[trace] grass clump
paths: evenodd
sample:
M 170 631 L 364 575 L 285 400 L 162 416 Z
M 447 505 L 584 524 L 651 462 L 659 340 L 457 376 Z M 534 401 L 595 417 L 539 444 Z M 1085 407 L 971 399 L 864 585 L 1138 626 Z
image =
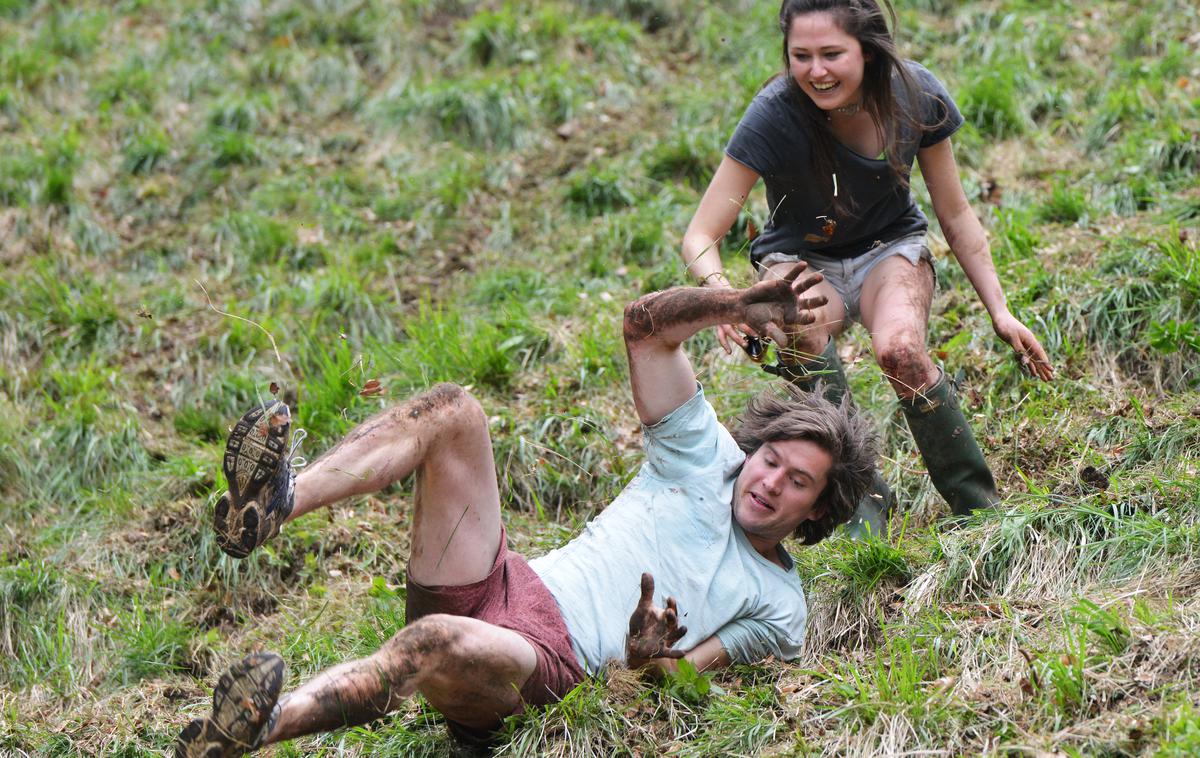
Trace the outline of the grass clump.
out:
M 1178 758 L 1193 754 L 1200 748 L 1200 717 L 1194 704 L 1186 700 L 1170 708 L 1164 708 L 1164 714 L 1154 721 L 1157 743 L 1152 754 L 1156 758 Z
M 865 727 L 869 726 L 882 716 L 907 713 L 918 718 L 933 718 L 938 716 L 937 711 L 946 709 L 945 701 L 936 690 L 945 672 L 941 654 L 936 646 L 929 646 L 906 635 L 889 639 L 862 665 L 843 665 L 822 675 L 830 684 L 830 692 L 839 708 Z
M 958 92 L 957 103 L 970 125 L 985 137 L 1002 139 L 1008 137 L 1020 137 L 1030 128 L 1030 117 L 1025 109 L 1028 82 L 1012 72 L 1015 64 L 1010 63 L 978 71 L 968 77 L 966 86 Z
M 545 350 L 546 340 L 544 335 L 514 303 L 500 326 L 472 321 L 462 312 L 452 309 L 443 309 L 430 304 L 422 304 L 413 318 L 404 325 L 406 338 L 389 357 L 398 373 L 400 385 L 407 388 L 424 387 L 446 380 L 478 385 L 495 390 L 504 390 L 510 386 L 517 372 L 539 358 Z
M 531 121 L 526 99 L 513 91 L 508 80 L 488 75 L 476 75 L 470 79 L 436 82 L 426 87 L 411 86 L 378 106 L 383 120 L 401 128 L 420 123 L 426 124 L 436 139 L 460 140 L 469 145 L 481 148 L 507 148 L 516 146 L 526 140 Z
M 591 216 L 596 216 L 630 206 L 635 202 L 635 198 L 623 175 L 612 169 L 591 169 L 579 175 L 568 188 L 566 197 L 569 203 L 581 213 Z
M 827 563 L 828 568 L 837 575 L 837 582 L 847 598 L 862 596 L 872 592 L 886 582 L 905 584 L 912 576 L 912 570 L 903 552 L 883 539 L 873 538 L 843 542 L 842 550 Z
M 715 166 L 712 162 L 715 151 L 702 149 L 691 136 L 683 132 L 673 142 L 659 143 L 647 161 L 647 173 L 651 178 L 661 181 L 675 181 L 684 183 L 698 190 L 703 190 L 715 170 Z
M 47 205 L 62 206 L 67 205 L 72 198 L 74 187 L 74 177 L 80 161 L 80 137 L 72 130 L 68 129 L 56 135 L 52 135 L 44 145 L 42 157 L 42 184 L 35 200 Z
M 1086 217 L 1088 209 L 1088 201 L 1086 195 L 1080 190 L 1066 186 L 1056 184 L 1037 212 L 1037 219 L 1043 222 L 1054 222 L 1068 224 L 1073 224 L 1079 222 Z

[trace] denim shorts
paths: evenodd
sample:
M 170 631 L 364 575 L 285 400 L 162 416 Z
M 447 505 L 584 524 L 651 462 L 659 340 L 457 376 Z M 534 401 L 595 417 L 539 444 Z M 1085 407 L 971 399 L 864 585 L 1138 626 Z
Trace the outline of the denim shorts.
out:
M 868 274 L 878 263 L 893 256 L 902 255 L 915 267 L 922 260 L 927 260 L 934 275 L 935 290 L 937 284 L 932 255 L 927 245 L 924 233 L 917 233 L 884 243 L 877 243 L 863 254 L 850 258 L 832 258 L 809 252 L 798 254 L 774 252 L 768 254 L 758 263 L 760 279 L 766 274 L 768 267 L 782 263 L 794 263 L 802 260 L 808 263 L 809 268 L 820 272 L 843 299 L 847 321 L 861 321 L 860 303 L 863 285 Z

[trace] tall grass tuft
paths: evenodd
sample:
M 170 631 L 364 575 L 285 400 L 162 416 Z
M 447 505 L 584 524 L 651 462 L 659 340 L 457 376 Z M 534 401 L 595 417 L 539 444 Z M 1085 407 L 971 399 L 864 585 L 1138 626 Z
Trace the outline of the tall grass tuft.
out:
M 1024 134 L 1030 126 L 1030 117 L 1025 109 L 1030 83 L 1013 72 L 1020 69 L 1020 63 L 1009 61 L 1007 65 L 997 65 L 970 73 L 965 86 L 958 91 L 956 101 L 968 121 L 985 136 L 995 138 L 1015 137 Z
M 575 208 L 586 215 L 595 216 L 632 205 L 635 199 L 625 176 L 614 169 L 601 169 L 593 168 L 579 174 L 570 185 L 567 192 L 567 200 Z
M 436 382 L 451 381 L 479 385 L 487 389 L 503 391 L 510 387 L 516 373 L 540 358 L 547 346 L 547 336 L 529 318 L 522 306 L 510 302 L 504 318 L 495 324 L 474 320 L 458 309 L 421 303 L 416 314 L 405 322 L 403 328 L 406 338 L 387 351 L 399 386 L 409 389 L 428 386 Z
M 470 78 L 434 83 L 423 87 L 412 85 L 378 102 L 375 108 L 384 123 L 400 129 L 421 123 L 430 128 L 436 139 L 458 139 L 469 145 L 487 148 L 509 148 L 525 143 L 530 122 L 526 99 L 518 92 L 513 91 L 508 80 L 480 73 Z
M 71 128 L 49 136 L 44 146 L 42 157 L 42 182 L 39 199 L 43 204 L 63 206 L 69 203 L 73 196 L 75 174 L 80 162 L 80 136 Z

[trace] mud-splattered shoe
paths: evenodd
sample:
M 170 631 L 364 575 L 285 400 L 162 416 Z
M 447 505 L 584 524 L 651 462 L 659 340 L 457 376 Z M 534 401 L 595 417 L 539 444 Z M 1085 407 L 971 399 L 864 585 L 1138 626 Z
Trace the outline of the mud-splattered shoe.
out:
M 221 676 L 214 690 L 212 715 L 192 720 L 181 732 L 176 743 L 175 758 L 230 758 L 242 755 L 259 747 L 265 740 L 278 716 L 277 702 L 282 686 L 285 666 L 283 660 L 273 653 L 255 653 L 246 657 Z
M 278 400 L 273 400 L 247 412 L 235 425 L 229 436 L 223 461 L 223 470 L 230 489 L 219 500 L 214 511 L 213 525 L 219 547 L 230 556 L 243 558 L 256 548 L 278 533 L 294 506 L 294 477 L 289 460 L 290 413 L 286 404 Z

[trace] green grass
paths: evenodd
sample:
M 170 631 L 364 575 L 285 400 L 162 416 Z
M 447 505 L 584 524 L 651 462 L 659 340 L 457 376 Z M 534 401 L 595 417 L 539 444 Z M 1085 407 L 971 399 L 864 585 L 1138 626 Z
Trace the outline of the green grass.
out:
M 780 63 L 773 5 L 731 0 L 611 0 L 517 2 L 336 0 L 308 3 L 0 0 L 0 592 L 0 754 L 160 755 L 187 720 L 204 711 L 219 672 L 252 649 L 277 649 L 289 663 L 289 684 L 374 649 L 403 623 L 410 484 L 305 516 L 245 563 L 223 558 L 206 524 L 222 487 L 220 461 L 227 427 L 276 383 L 309 434 L 302 453 L 314 458 L 356 422 L 437 380 L 469 384 L 489 415 L 510 538 L 529 555 L 558 546 L 617 494 L 641 463 L 619 323 L 622 305 L 643 292 L 685 282 L 678 242 L 745 104 Z M 930 321 L 929 348 L 961 384 L 964 405 L 1003 490 L 1003 508 L 951 529 L 861 328 L 840 341 L 856 401 L 884 434 L 883 472 L 901 501 L 888 540 L 831 541 L 797 554 L 811 613 L 803 658 L 645 684 L 617 668 L 582 685 L 561 703 L 508 720 L 500 755 L 866 755 L 940 751 L 955 754 L 1192 755 L 1200 733 L 1191 649 L 1200 583 L 1200 264 L 1200 146 L 1195 3 L 1153 0 L 1141 4 L 922 0 L 900 6 L 901 49 L 942 77 L 968 120 L 954 144 L 973 211 L 983 219 L 1010 306 L 1050 350 L 1059 378 L 1034 386 L 995 336 L 968 280 L 933 235 L 939 286 Z M 284 744 L 275 755 L 450 755 L 442 719 L 418 699 L 377 724 Z M 711 401 L 727 417 L 767 381 L 753 366 L 719 360 L 711 333 L 687 345 Z M 749 283 L 748 238 L 770 212 L 756 188 L 721 249 L 732 280 Z M 913 187 L 932 219 L 920 176 Z M 360 394 L 375 379 L 383 395 Z

